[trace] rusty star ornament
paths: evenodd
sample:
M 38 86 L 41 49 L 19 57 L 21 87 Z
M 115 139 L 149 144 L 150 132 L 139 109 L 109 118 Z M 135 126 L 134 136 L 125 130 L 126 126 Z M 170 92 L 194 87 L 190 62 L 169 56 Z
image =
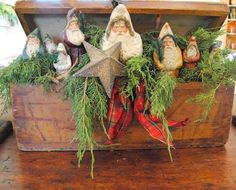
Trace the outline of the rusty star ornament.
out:
M 109 98 L 111 97 L 111 95 L 116 75 L 117 76 L 125 76 L 124 67 L 125 65 L 123 64 L 118 60 L 120 55 L 121 46 L 121 42 L 119 42 L 115 44 L 110 48 L 104 51 L 99 49 L 98 49 L 90 44 L 84 40 L 83 44 L 87 52 L 90 59 L 90 62 L 78 71 L 78 72 L 74 74 L 74 76 L 79 77 L 99 77 L 100 80 Z

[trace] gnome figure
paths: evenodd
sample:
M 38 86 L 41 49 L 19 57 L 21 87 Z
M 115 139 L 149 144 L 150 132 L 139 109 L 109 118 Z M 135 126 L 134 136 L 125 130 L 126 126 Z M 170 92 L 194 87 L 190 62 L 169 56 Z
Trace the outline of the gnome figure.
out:
M 142 55 L 143 51 L 143 47 L 141 38 L 139 34 L 135 32 L 133 27 L 129 13 L 124 5 L 120 4 L 119 5 L 115 7 L 111 14 L 109 22 L 107 26 L 105 34 L 103 37 L 101 46 L 102 50 L 105 50 L 109 48 L 118 42 L 122 42 L 121 47 L 120 59 L 122 62 L 126 62 L 130 57 Z
M 85 35 L 84 35 L 82 30 L 84 26 L 81 25 L 83 25 L 78 18 L 79 16 L 75 8 L 74 8 L 70 10 L 69 9 L 67 16 L 67 24 L 64 30 L 64 41 L 69 48 L 69 53 L 71 57 L 73 65 L 74 63 L 75 65 L 76 60 L 78 60 L 80 55 L 84 54 L 85 52 L 85 50 L 82 43 L 85 39 Z
M 56 52 L 57 48 L 56 44 L 54 42 L 51 37 L 47 34 L 46 35 L 44 41 L 44 43 L 46 50 L 48 54 L 52 54 L 52 53 Z
M 158 58 L 160 57 L 156 51 L 154 51 L 153 56 L 155 64 L 158 70 L 167 72 L 172 76 L 177 77 L 179 73 L 179 69 L 183 64 L 182 53 L 176 42 L 172 31 L 168 23 L 165 23 L 165 24 L 162 28 L 160 33 L 158 39 L 161 45 L 160 50 L 161 48 L 162 55 L 162 59 Z
M 72 65 L 70 56 L 67 54 L 65 46 L 64 47 L 63 43 L 59 43 L 57 49 L 58 54 L 57 61 L 57 62 L 53 64 L 54 68 L 56 69 L 57 73 L 62 74 L 66 72 L 70 69 Z
M 196 37 L 195 36 L 191 36 L 189 40 L 189 43 L 187 47 L 184 51 L 183 54 L 183 58 L 185 63 L 184 67 L 188 68 L 192 68 L 192 69 L 196 68 L 196 63 L 200 58 L 200 52 L 199 52 L 196 40 Z
M 27 39 L 23 52 L 21 56 L 24 59 L 29 59 L 37 55 L 38 54 L 43 54 L 45 53 L 45 49 L 43 45 L 39 29 L 37 27 L 35 30 L 28 35 Z

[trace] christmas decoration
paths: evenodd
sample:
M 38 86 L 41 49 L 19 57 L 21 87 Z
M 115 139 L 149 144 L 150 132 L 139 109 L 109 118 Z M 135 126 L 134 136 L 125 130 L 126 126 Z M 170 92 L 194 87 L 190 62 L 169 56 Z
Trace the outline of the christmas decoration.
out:
M 102 40 L 102 44 L 101 46 L 103 50 L 105 50 L 109 48 L 118 42 L 121 42 L 121 49 L 120 60 L 124 62 L 128 60 L 131 57 L 142 55 L 143 49 L 142 41 L 140 35 L 134 31 L 134 30 L 130 16 L 128 11 L 124 5 L 120 4 L 114 8 L 110 17 L 110 19 L 106 29 L 105 34 Z
M 57 52 L 58 54 L 56 63 L 53 64 L 54 68 L 56 69 L 57 73 L 62 74 L 66 72 L 70 69 L 72 65 L 70 56 L 67 53 L 65 47 L 62 43 L 59 43 L 57 48 Z
M 161 46 L 162 51 L 163 55 L 162 54 L 162 58 L 160 61 L 160 55 L 158 55 L 157 51 L 154 51 L 153 56 L 157 69 L 161 70 L 162 71 L 166 71 L 172 76 L 173 76 L 177 77 L 179 73 L 179 68 L 183 65 L 182 54 L 180 49 L 176 43 L 173 33 L 168 23 L 165 23 L 160 32 L 158 39 L 162 45 Z
M 24 59 L 29 59 L 39 54 L 43 55 L 45 53 L 45 49 L 43 44 L 42 41 L 39 29 L 37 27 L 35 30 L 28 35 L 25 47 L 24 48 L 23 52 L 21 56 Z
M 184 66 L 187 68 L 192 68 L 192 69 L 196 68 L 196 63 L 200 58 L 200 53 L 198 49 L 198 44 L 197 46 L 196 38 L 195 36 L 191 36 L 189 40 L 189 43 L 187 47 L 183 52 L 183 57 L 185 64 Z
M 124 70 L 124 65 L 118 61 L 118 60 L 120 53 L 121 43 L 117 43 L 108 49 L 104 51 L 102 51 L 93 46 L 86 42 L 83 43 L 88 54 L 91 60 L 90 63 L 85 66 L 80 70 L 76 73 L 75 72 L 74 76 L 91 77 L 99 77 L 109 98 L 111 97 L 111 93 L 114 83 L 115 77 L 118 76 L 123 76 L 125 75 Z
M 51 54 L 56 52 L 57 48 L 56 44 L 54 42 L 50 36 L 51 35 L 46 34 L 46 35 L 43 42 L 44 42 L 44 43 L 47 53 Z
M 27 58 L 19 58 L 10 66 L 0 70 L 0 95 L 6 107 L 10 106 L 9 83 L 22 84 L 42 85 L 49 88 L 59 73 L 66 73 L 68 77 L 62 77 L 58 83 L 62 84 L 65 97 L 71 101 L 73 117 L 76 127 L 73 141 L 78 143 L 78 150 L 77 154 L 79 166 L 87 148 L 91 154 L 91 176 L 93 177 L 94 156 L 93 152 L 94 140 L 94 129 L 98 125 L 97 118 L 107 137 L 107 141 L 111 144 L 113 139 L 118 138 L 123 134 L 135 115 L 150 136 L 166 144 L 171 158 L 171 148 L 174 144 L 169 127 L 178 127 L 186 125 L 187 119 L 177 122 L 165 119 L 165 111 L 172 103 L 174 90 L 178 81 L 200 81 L 205 83 L 207 92 L 191 99 L 205 106 L 204 118 L 206 118 L 209 111 L 214 103 L 215 94 L 220 85 L 230 85 L 236 78 L 236 61 L 226 59 L 229 53 L 225 50 L 220 50 L 210 56 L 209 49 L 219 35 L 220 31 L 212 31 L 200 28 L 185 37 L 174 36 L 168 24 L 165 25 L 159 36 L 159 41 L 163 47 L 175 47 L 175 53 L 161 53 L 154 42 L 158 33 L 152 32 L 143 34 L 141 39 L 140 35 L 134 31 L 129 14 L 124 5 L 118 5 L 113 12 L 106 30 L 93 26 L 83 24 L 82 14 L 77 15 L 75 8 L 68 12 L 68 22 L 65 31 L 65 41 L 69 47 L 74 63 L 78 60 L 80 64 L 76 64 L 69 68 L 70 61 L 64 47 L 59 44 L 58 52 L 48 51 L 47 55 L 38 50 L 40 40 L 35 40 L 37 45 L 33 50 L 24 50 Z M 179 48 L 187 49 L 189 36 L 195 36 L 198 41 L 198 48 L 201 56 L 194 71 L 187 68 L 182 68 L 178 79 L 171 77 L 171 73 L 176 76 L 181 65 L 181 54 Z M 84 46 L 87 50 L 87 54 L 80 54 L 78 49 Z M 106 116 L 108 121 L 107 133 L 104 122 Z M 89 37 L 89 43 L 85 42 L 83 35 Z M 80 40 L 73 37 L 74 33 L 79 34 Z M 167 56 L 172 55 L 168 58 L 176 57 L 179 59 L 168 60 Z M 108 103 L 107 95 L 112 97 Z M 101 83 L 94 75 L 101 78 Z M 101 45 L 103 50 L 96 49 Z M 128 77 L 120 77 L 125 73 Z
M 64 41 L 69 47 L 69 53 L 71 57 L 72 61 L 72 64 L 77 64 L 75 63 L 79 60 L 79 56 L 85 53 L 85 52 L 84 48 L 82 44 L 85 39 L 85 36 L 83 32 L 83 17 L 79 12 L 78 13 L 74 7 L 73 9 L 69 10 L 67 16 L 67 24 L 64 30 Z

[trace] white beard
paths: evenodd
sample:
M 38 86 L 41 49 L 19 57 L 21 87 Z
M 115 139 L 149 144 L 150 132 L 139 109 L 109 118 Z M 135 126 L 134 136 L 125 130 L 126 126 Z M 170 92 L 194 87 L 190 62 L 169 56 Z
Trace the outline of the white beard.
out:
M 142 55 L 142 42 L 140 36 L 137 34 L 134 35 L 136 36 L 132 36 L 128 33 L 130 32 L 123 33 L 122 35 L 119 35 L 111 31 L 111 32 L 107 40 L 106 40 L 104 36 L 102 48 L 104 50 L 108 49 L 116 43 L 118 42 L 122 42 L 121 47 L 120 59 L 123 61 L 127 61 L 130 57 Z
M 56 51 L 56 47 L 57 48 L 55 44 L 53 43 L 48 43 L 50 44 L 46 44 L 46 49 L 49 54 L 51 54 Z
M 29 57 L 30 58 L 36 55 L 39 51 L 39 44 L 29 43 L 28 43 L 26 47 L 26 53 Z
M 164 48 L 164 52 L 163 52 L 164 57 L 161 63 L 164 65 L 165 65 L 166 70 L 169 71 L 175 70 L 177 68 L 178 58 L 179 55 L 178 54 L 177 48 L 175 47 L 166 47 L 168 48 Z
M 56 69 L 56 71 L 60 74 L 64 73 L 69 70 L 72 65 L 69 55 L 62 53 L 60 53 L 58 54 L 57 63 L 53 64 L 55 69 Z
M 79 46 L 84 41 L 85 37 L 83 33 L 82 33 L 80 29 L 76 30 L 74 30 L 72 31 L 67 29 L 66 32 L 67 37 L 68 41 L 75 45 Z
M 193 58 L 197 55 L 197 51 L 195 46 L 191 45 L 193 46 L 190 46 L 187 50 L 187 57 L 189 58 Z

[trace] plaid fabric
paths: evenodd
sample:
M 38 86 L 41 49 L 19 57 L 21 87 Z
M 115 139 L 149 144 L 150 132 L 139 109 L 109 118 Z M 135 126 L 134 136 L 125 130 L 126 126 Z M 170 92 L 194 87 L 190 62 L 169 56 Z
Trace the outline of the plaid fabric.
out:
M 132 120 L 133 116 L 133 114 L 131 100 L 124 96 L 120 94 L 119 89 L 121 85 L 120 77 L 115 80 L 115 82 L 110 100 L 109 106 L 108 117 L 108 132 L 110 143 L 112 143 L 112 140 L 117 137 L 120 137 L 124 132 L 129 125 Z
M 117 78 L 114 85 L 109 105 L 108 118 L 108 128 L 109 142 L 107 143 L 112 143 L 112 140 L 116 138 L 121 136 L 129 125 L 132 120 L 133 116 L 132 104 L 131 100 L 124 96 L 120 94 L 119 89 L 121 85 L 120 78 Z M 157 116 L 155 117 L 150 114 L 145 114 L 145 89 L 144 82 L 142 82 L 136 91 L 136 98 L 134 104 L 134 111 L 138 120 L 142 125 L 148 132 L 151 137 L 160 141 L 165 144 L 167 144 L 167 135 L 162 125 L 161 120 Z M 185 126 L 188 119 L 184 119 L 186 120 L 178 122 L 174 121 L 168 121 L 169 127 L 180 127 Z M 173 146 L 172 142 L 168 143 Z
M 136 115 L 138 120 L 142 125 L 148 132 L 151 137 L 160 141 L 165 144 L 167 144 L 167 135 L 165 131 L 163 126 L 162 126 L 160 118 L 157 116 L 155 117 L 150 114 L 146 114 L 144 104 L 145 106 L 145 89 L 144 82 L 142 82 L 139 87 L 136 91 L 136 98 L 134 104 L 134 111 Z M 173 121 L 168 121 L 168 126 L 171 127 L 180 127 L 185 126 L 188 120 L 189 119 L 185 119 L 185 120 L 179 122 Z M 170 145 L 173 146 L 172 142 L 170 140 Z

